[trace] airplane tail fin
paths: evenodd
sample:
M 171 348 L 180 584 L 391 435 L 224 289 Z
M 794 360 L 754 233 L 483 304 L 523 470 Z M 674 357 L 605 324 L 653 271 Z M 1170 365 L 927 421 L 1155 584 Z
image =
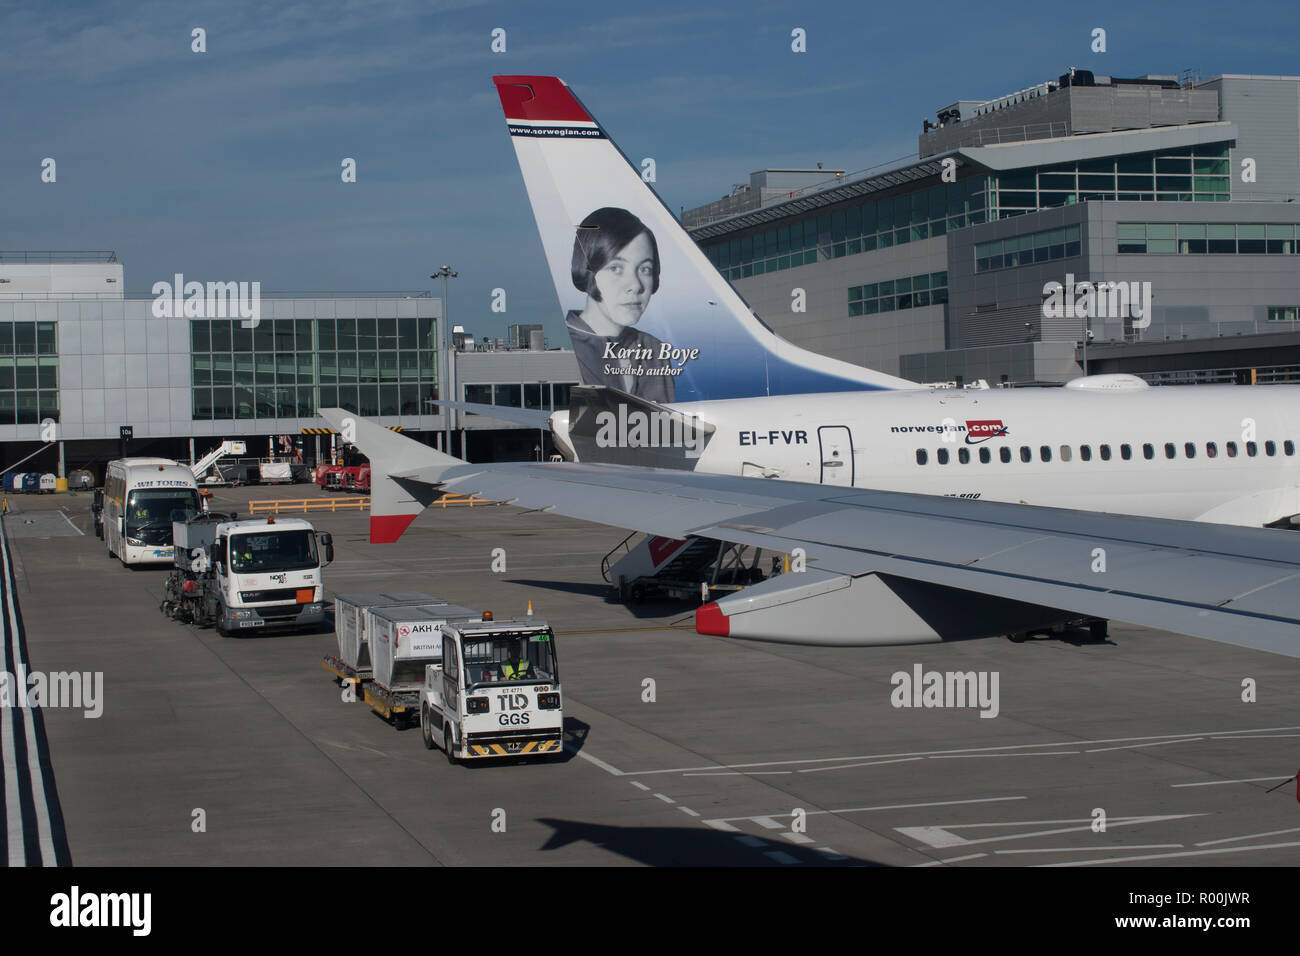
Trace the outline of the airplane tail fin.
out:
M 369 458 L 371 470 L 370 543 L 394 543 L 420 513 L 439 496 L 437 474 L 440 469 L 465 463 L 460 460 L 342 409 L 320 409 L 319 414 L 349 443 L 354 445 Z
M 915 383 L 803 350 L 778 337 L 762 323 L 703 253 L 675 217 L 560 78 L 545 76 L 498 76 L 494 78 L 581 373 L 583 385 L 614 387 L 659 404 L 810 392 L 913 388 Z

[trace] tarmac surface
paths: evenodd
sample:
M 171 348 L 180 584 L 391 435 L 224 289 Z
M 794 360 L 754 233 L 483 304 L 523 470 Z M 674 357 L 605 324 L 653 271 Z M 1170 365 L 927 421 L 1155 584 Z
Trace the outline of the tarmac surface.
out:
M 547 760 L 453 766 L 423 747 L 419 729 L 396 729 L 361 703 L 349 703 L 320 661 L 337 647 L 331 628 L 307 634 L 231 637 L 174 623 L 159 612 L 165 569 L 125 569 L 92 533 L 89 493 L 11 497 L 5 527 L 31 670 L 103 672 L 102 716 L 67 707 L 41 709 L 71 860 L 76 865 L 412 865 L 1065 866 L 1294 864 L 1300 844 L 1300 807 L 1291 778 L 1300 762 L 1299 660 L 1113 623 L 1108 642 L 1092 643 L 1083 632 L 1019 643 L 996 639 L 908 647 L 830 648 L 755 643 L 696 635 L 690 603 L 622 606 L 609 601 L 599 562 L 627 533 L 510 507 L 433 507 L 393 546 L 367 543 L 367 512 L 313 513 L 308 520 L 334 536 L 337 560 L 324 572 L 328 592 L 421 591 L 505 617 L 523 613 L 528 600 L 556 631 L 566 719 L 566 753 Z M 997 676 L 997 715 L 985 719 L 977 707 L 895 707 L 893 676 L 921 670 Z M 246 513 L 249 498 L 324 496 L 301 487 L 220 489 L 212 508 Z M 505 548 L 506 571 L 490 571 L 494 548 Z

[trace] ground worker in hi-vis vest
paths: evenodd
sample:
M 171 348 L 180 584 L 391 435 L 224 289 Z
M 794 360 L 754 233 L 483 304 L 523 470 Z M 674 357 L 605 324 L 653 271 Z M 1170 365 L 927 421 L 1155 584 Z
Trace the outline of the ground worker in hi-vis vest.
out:
M 521 659 L 521 645 L 519 641 L 511 644 L 508 654 L 509 660 L 502 665 L 503 680 L 509 681 L 529 679 L 532 675 L 530 661 L 526 658 Z

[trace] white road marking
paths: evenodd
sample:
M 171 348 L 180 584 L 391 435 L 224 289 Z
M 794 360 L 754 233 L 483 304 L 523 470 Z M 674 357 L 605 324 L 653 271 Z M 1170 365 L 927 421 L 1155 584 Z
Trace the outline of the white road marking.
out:
M 1300 737 L 1300 734 L 1254 734 L 1252 735 L 1244 735 L 1216 736 L 1211 739 L 1217 740 L 1239 740 L 1291 738 Z
M 1204 847 L 1239 841 L 1273 836 L 1296 832 L 1300 832 L 1300 827 L 1246 835 L 1210 841 L 1198 842 L 1196 846 Z
M 652 794 L 657 798 L 671 805 L 677 804 L 675 800 L 661 793 L 655 792 L 657 793 Z
M 1183 848 L 1185 844 L 1155 844 L 1151 845 L 1111 846 L 1083 847 L 1063 847 L 1043 848 L 996 850 L 995 854 L 1004 855 L 1046 853 L 1087 852 L 1127 850 L 1162 849 Z
M 834 766 L 801 769 L 797 773 L 810 773 L 875 766 L 918 761 L 925 759 L 924 757 L 907 757 L 896 759 L 838 765 Z
M 1104 752 L 1120 750 L 1146 748 L 1204 740 L 1203 736 L 1173 740 L 1136 744 L 1125 745 L 1121 746 L 1091 749 L 1085 752 L 1091 753 Z
M 650 787 L 638 781 L 631 781 L 631 784 L 635 787 L 643 791 L 647 792 L 651 790 Z
M 714 820 L 705 820 L 706 825 L 723 832 L 732 832 L 739 833 L 740 829 L 723 820 L 716 819 Z
M 1300 725 L 1279 727 L 1205 731 L 1181 734 L 1170 734 L 1088 740 L 1072 740 L 991 747 L 964 748 L 952 750 L 850 755 L 738 764 L 667 768 L 639 771 L 632 775 L 640 776 L 669 773 L 698 773 L 712 771 L 742 771 L 752 768 L 795 766 L 803 764 L 827 764 L 839 762 L 873 760 L 900 757 L 924 757 L 950 754 L 998 752 L 1020 750 L 1030 750 L 1047 747 L 1077 747 L 1089 744 L 1127 743 L 1151 740 L 1169 740 L 1190 737 L 1207 737 L 1226 734 L 1263 734 L 1278 731 L 1300 731 Z
M 841 854 L 830 847 L 824 846 L 815 848 L 814 852 L 824 855 L 827 859 L 838 860 L 848 859 L 845 855 Z
M 0 750 L 3 754 L 3 760 L 8 866 L 19 867 L 25 865 L 21 811 L 19 800 L 17 765 L 16 761 L 14 720 L 9 706 L 2 706 L 0 710 Z
M 811 844 L 816 842 L 813 838 L 809 837 L 805 834 L 792 832 L 782 833 L 783 837 L 793 843 L 804 845 Z
M 795 864 L 799 862 L 798 859 L 782 851 L 766 851 L 764 855 L 783 865 Z
M 700 814 L 692 809 L 684 806 L 678 806 L 679 810 L 693 817 L 699 817 Z
M 566 743 L 564 748 L 579 757 L 599 767 L 609 773 L 616 776 L 625 776 L 625 772 L 620 770 L 612 765 L 586 752 L 586 749 L 580 749 Z
M 1289 842 L 1287 843 L 1269 844 L 1247 847 L 1223 848 L 1208 850 L 1185 851 L 1172 853 L 1112 858 L 1093 860 L 1061 862 L 1041 865 L 1051 867 L 1090 866 L 1111 863 L 1177 858 L 1234 853 L 1271 849 L 1300 847 L 1300 842 Z
M 1091 818 L 1069 820 L 1048 820 L 1005 822 L 995 822 L 919 827 L 894 827 L 897 831 L 936 848 L 942 848 L 1026 839 L 1057 834 L 1090 830 L 1093 822 Z M 967 839 L 949 831 L 963 829 L 999 827 L 1033 826 L 1058 823 L 1079 823 L 1079 826 L 1050 829 L 976 839 Z M 1138 817 L 1113 817 L 1108 820 L 1108 826 L 1112 827 L 1137 825 L 1143 823 L 1160 822 L 1208 815 L 1204 813 Z
M 735 838 L 737 842 L 748 847 L 755 848 L 768 846 L 767 842 L 753 836 L 745 835 L 736 837 Z
M 885 810 L 924 808 L 942 806 L 964 805 L 1029 799 L 1023 795 L 905 804 L 825 810 L 814 810 L 806 811 L 806 816 L 876 811 Z M 728 818 L 715 818 L 704 822 L 719 829 L 726 829 L 721 824 L 727 824 L 731 821 L 755 821 L 760 817 L 754 816 L 739 816 Z M 784 816 L 793 817 L 789 812 L 761 815 L 773 819 Z
M 722 771 L 720 772 L 693 772 L 682 774 L 686 776 L 712 777 L 733 776 L 790 775 L 794 771 Z M 658 771 L 650 771 L 653 773 Z
M 73 523 L 67 514 L 60 508 L 59 512 L 69 524 L 80 536 L 84 536 L 86 534 Z
M 779 823 L 770 817 L 764 816 L 762 817 L 751 817 L 752 822 L 756 823 L 765 829 L 774 830 L 779 830 L 784 829 L 784 824 Z
M 1171 788 L 1195 787 L 1257 782 L 1270 782 L 1293 779 L 1291 776 L 1277 776 L 1273 777 L 1250 778 L 1207 781 L 1186 783 L 1170 784 Z
M 989 855 L 983 852 L 972 854 L 911 865 L 916 868 L 934 867 L 959 862 L 975 859 Z
M 1032 757 L 1054 755 L 1069 755 L 1082 753 L 1076 749 L 1067 751 L 1052 751 L 1029 753 L 988 753 L 966 754 L 941 754 L 931 756 L 927 759 L 968 759 L 1014 757 Z
M 56 866 L 56 856 L 42 769 L 39 762 L 39 752 L 36 741 L 33 715 L 26 713 L 23 722 L 27 744 L 28 767 L 31 778 L 32 797 L 37 819 L 37 829 L 41 860 L 27 860 L 27 865 L 39 864 L 46 866 Z M 22 658 L 18 637 L 18 619 L 11 582 L 10 569 L 11 556 L 7 536 L 0 522 L 0 573 L 3 577 L 2 585 L 6 595 L 6 605 L 4 612 L 7 618 L 7 629 L 13 643 L 13 654 L 16 665 L 27 668 L 30 663 Z M 19 842 L 21 856 L 21 831 Z

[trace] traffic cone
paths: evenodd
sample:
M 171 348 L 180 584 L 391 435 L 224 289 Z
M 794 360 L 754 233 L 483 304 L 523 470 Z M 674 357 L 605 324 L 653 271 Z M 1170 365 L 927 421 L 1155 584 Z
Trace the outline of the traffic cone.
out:
M 533 616 L 533 607 L 530 599 L 527 604 L 527 608 L 526 613 L 527 616 Z

